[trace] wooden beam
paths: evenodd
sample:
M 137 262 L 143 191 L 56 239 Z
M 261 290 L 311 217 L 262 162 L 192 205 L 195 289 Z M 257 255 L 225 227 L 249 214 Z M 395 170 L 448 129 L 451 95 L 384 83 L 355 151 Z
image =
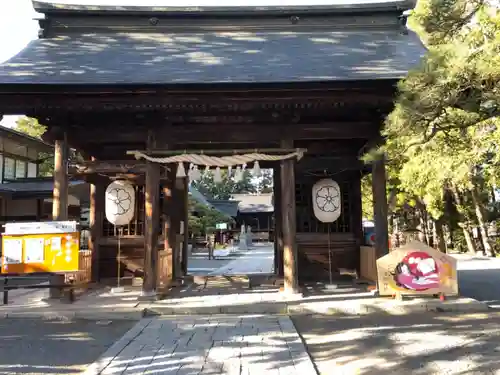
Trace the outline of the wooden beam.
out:
M 68 149 L 65 137 L 62 139 L 55 140 L 54 169 L 54 180 L 53 203 L 52 214 L 53 220 L 68 220 L 68 185 L 67 162 Z
M 146 162 L 143 160 L 140 161 L 136 160 L 93 160 L 91 161 L 86 161 L 70 165 L 68 169 L 70 175 L 77 175 L 100 174 L 98 173 L 107 174 L 142 174 L 146 172 Z
M 145 219 L 144 238 L 145 242 L 144 261 L 144 276 L 142 292 L 142 296 L 146 298 L 151 298 L 156 295 L 158 250 L 159 220 L 159 204 L 160 168 L 159 164 L 151 162 L 146 162 L 146 169 L 145 202 Z
M 158 136 L 157 145 L 161 148 L 165 145 L 214 142 L 223 143 L 262 142 L 261 134 L 265 130 L 267 142 L 279 142 L 284 134 L 292 136 L 296 139 L 320 140 L 329 139 L 368 139 L 378 135 L 382 121 L 373 120 L 364 122 L 358 121 L 346 121 L 322 123 L 294 124 L 283 125 L 259 123 L 249 125 L 243 124 L 216 124 L 212 125 L 202 124 L 185 124 L 177 126 L 166 125 L 161 128 L 161 132 Z M 104 126 L 94 129 L 90 133 L 88 128 L 71 130 L 73 138 L 84 139 L 86 143 L 108 143 L 112 144 L 123 143 L 145 143 L 145 138 L 141 135 L 143 131 L 140 127 L 124 127 L 118 131 L 114 131 Z
M 386 188 L 386 179 L 385 160 L 381 158 L 373 162 L 372 167 L 372 181 L 373 203 L 374 213 L 375 235 L 375 248 L 377 259 L 387 254 L 388 254 L 388 222 L 387 218 L 388 214 L 388 208 Z
M 70 175 L 84 178 L 106 174 L 113 176 L 120 175 L 141 184 L 140 177 L 144 175 L 146 170 L 146 162 L 143 160 L 104 160 L 100 161 L 85 161 L 69 167 Z M 335 172 L 339 170 L 362 170 L 365 166 L 363 162 L 359 160 L 353 149 L 343 149 L 336 148 L 328 150 L 334 155 L 312 156 L 308 150 L 302 159 L 296 162 L 295 168 L 302 171 L 307 170 L 323 170 Z M 274 168 L 279 165 L 279 162 L 274 162 L 263 161 L 259 164 L 263 168 Z M 161 168 L 167 169 L 171 167 L 169 164 L 161 164 Z M 351 151 L 348 153 L 341 153 Z
M 282 203 L 282 215 L 283 221 L 282 225 L 283 237 L 284 282 L 285 292 L 294 294 L 299 293 L 298 274 L 298 258 L 296 240 L 296 219 L 295 182 L 294 160 L 281 161 L 281 181 Z M 282 142 L 282 148 L 293 148 L 293 141 L 285 138 Z
M 393 101 L 394 83 L 390 81 L 383 85 L 376 85 L 372 83 L 358 88 L 353 86 L 347 87 L 343 84 L 336 88 L 329 87 L 305 88 L 299 88 L 296 83 L 287 89 L 282 88 L 266 89 L 250 89 L 246 87 L 239 90 L 224 88 L 219 89 L 189 90 L 162 89 L 156 88 L 150 91 L 144 88 L 139 94 L 136 88 L 120 92 L 116 89 L 98 90 L 75 88 L 68 88 L 61 92 L 51 90 L 37 89 L 31 85 L 28 92 L 20 93 L 18 86 L 10 90 L 5 86 L 0 93 L 0 112 L 8 114 L 23 113 L 30 115 L 34 112 L 51 110 L 59 114 L 66 111 L 90 111 L 98 109 L 105 112 L 113 111 L 118 109 L 132 111 L 142 110 L 147 111 L 163 110 L 183 106 L 187 109 L 202 105 L 205 110 L 213 106 L 219 108 L 223 105 L 245 104 L 255 102 L 272 105 L 291 102 L 295 102 L 299 99 L 313 100 L 324 99 L 335 101 L 341 103 L 372 103 L 380 105 Z M 106 94 L 106 101 L 101 100 Z

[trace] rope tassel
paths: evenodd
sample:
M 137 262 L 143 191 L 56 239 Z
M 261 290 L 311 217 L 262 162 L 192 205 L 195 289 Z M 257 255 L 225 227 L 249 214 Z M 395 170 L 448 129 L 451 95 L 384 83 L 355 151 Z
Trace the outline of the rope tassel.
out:
M 186 173 L 185 168 L 182 162 L 179 162 L 177 167 L 176 176 L 177 177 L 179 178 L 186 177 Z

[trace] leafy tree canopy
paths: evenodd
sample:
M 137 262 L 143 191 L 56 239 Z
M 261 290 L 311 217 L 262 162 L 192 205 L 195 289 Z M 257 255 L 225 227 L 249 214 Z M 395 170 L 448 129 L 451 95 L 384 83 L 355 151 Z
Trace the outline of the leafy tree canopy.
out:
M 39 123 L 36 118 L 28 117 L 23 116 L 16 121 L 16 125 L 15 130 L 19 131 L 30 136 L 40 139 L 45 132 L 47 127 Z M 53 155 L 46 153 L 39 153 L 38 158 L 40 160 L 39 173 L 42 176 L 52 176 L 54 168 L 53 163 Z
M 421 0 L 411 16 L 412 20 L 429 49 L 420 66 L 409 73 L 407 77 L 398 84 L 398 95 L 393 112 L 387 117 L 383 134 L 389 140 L 382 150 L 400 154 L 413 146 L 427 143 L 440 133 L 447 137 L 455 135 L 450 132 L 474 126 L 481 126 L 485 129 L 491 129 L 497 126 L 500 112 L 500 13 L 486 1 L 474 0 Z
M 219 184 L 215 182 L 212 173 L 203 173 L 201 179 L 197 181 L 193 181 L 193 186 L 207 198 L 212 199 L 229 200 L 232 194 L 249 193 L 265 193 L 272 192 L 273 187 L 272 170 L 262 170 L 262 176 L 258 178 L 253 178 L 250 170 L 245 170 L 241 181 L 236 182 L 233 177 L 228 176 L 227 170 L 221 170 L 222 180 Z

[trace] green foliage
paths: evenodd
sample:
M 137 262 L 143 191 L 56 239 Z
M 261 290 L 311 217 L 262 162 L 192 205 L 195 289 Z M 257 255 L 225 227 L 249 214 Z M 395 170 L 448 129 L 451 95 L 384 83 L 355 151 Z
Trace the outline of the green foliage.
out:
M 372 181 L 371 174 L 370 174 L 363 177 L 361 181 L 362 206 L 362 212 L 363 218 L 369 220 L 373 220 L 373 206 Z
M 233 219 L 212 208 L 198 202 L 190 197 L 189 200 L 189 213 L 188 223 L 191 233 L 196 236 L 212 233 L 215 229 L 217 223 L 226 223 L 230 224 L 233 223 Z
M 393 211 L 405 216 L 409 211 L 422 210 L 431 215 L 434 220 L 445 219 L 453 233 L 463 231 L 457 227 L 462 222 L 473 223 L 479 219 L 471 198 L 471 192 L 479 191 L 480 205 L 489 208 L 490 191 L 499 183 L 500 162 L 498 152 L 500 141 L 500 13 L 491 3 L 481 0 L 420 0 L 409 20 L 412 29 L 417 32 L 428 48 L 428 52 L 420 65 L 398 83 L 398 92 L 394 109 L 386 119 L 383 131 L 386 141 L 385 145 L 365 156 L 365 160 L 371 160 L 383 153 L 388 157 L 389 189 L 396 197 Z M 493 206 L 488 213 L 490 219 L 496 210 Z M 454 203 L 452 210 L 449 201 Z
M 262 170 L 262 175 L 258 179 L 256 189 L 258 193 L 272 193 L 273 191 L 273 170 L 271 169 L 266 169 Z
M 15 130 L 36 138 L 40 139 L 47 129 L 47 127 L 39 123 L 37 119 L 29 117 L 21 117 L 16 121 L 16 125 Z M 39 172 L 40 176 L 52 176 L 54 168 L 54 162 L 52 154 L 44 153 L 38 153 L 38 159 L 40 163 L 39 168 Z
M 421 37 L 428 42 L 429 51 L 418 68 L 412 71 L 398 84 L 398 95 L 393 112 L 387 117 L 384 134 L 389 140 L 387 147 L 403 151 L 413 146 L 426 143 L 441 133 L 448 135 L 454 129 L 460 130 L 473 126 L 483 126 L 488 127 L 498 123 L 497 117 L 500 113 L 500 22 L 500 14 L 484 2 L 477 0 L 422 0 L 411 16 L 421 33 Z
M 197 181 L 193 181 L 193 186 L 207 198 L 212 199 L 229 200 L 232 194 L 243 193 L 257 193 L 259 188 L 258 184 L 254 183 L 250 170 L 244 170 L 242 181 L 236 182 L 233 177 L 228 177 L 227 170 L 221 170 L 222 178 L 222 183 L 215 183 L 213 177 L 213 173 L 202 173 L 202 178 Z

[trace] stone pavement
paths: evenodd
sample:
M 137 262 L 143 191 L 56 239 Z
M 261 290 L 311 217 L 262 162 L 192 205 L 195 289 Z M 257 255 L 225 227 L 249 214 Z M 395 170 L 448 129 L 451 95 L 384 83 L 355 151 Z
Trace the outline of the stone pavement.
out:
M 0 374 L 4 375 L 37 374 L 80 374 L 104 352 L 118 340 L 134 325 L 137 321 L 109 321 L 67 320 L 48 320 L 36 318 L 38 319 L 18 319 L 0 320 Z
M 240 275 L 263 274 L 272 274 L 274 269 L 274 249 L 273 244 L 266 243 L 264 244 L 256 243 L 240 257 L 230 262 L 224 266 L 210 273 L 212 275 Z
M 144 318 L 118 341 L 97 361 L 86 370 L 85 375 L 113 375 L 117 374 L 128 375 L 150 374 L 177 375 L 268 375 L 316 375 L 316 371 L 302 341 L 297 333 L 291 320 L 287 317 L 263 316 L 191 316 L 187 317 L 168 317 Z
M 188 260 L 188 274 L 193 275 L 207 275 L 212 273 L 217 274 L 221 274 L 217 271 L 223 269 L 230 263 L 233 262 L 237 263 L 238 258 L 248 253 L 253 250 L 240 250 L 236 248 L 232 248 L 230 253 L 224 256 L 217 256 L 213 259 L 208 260 L 208 252 L 204 251 L 192 253 Z

